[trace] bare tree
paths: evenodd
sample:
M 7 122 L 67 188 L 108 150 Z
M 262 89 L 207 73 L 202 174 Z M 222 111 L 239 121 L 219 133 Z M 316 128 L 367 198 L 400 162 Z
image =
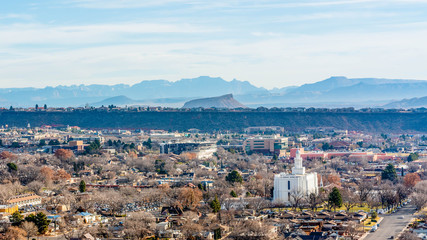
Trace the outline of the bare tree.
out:
M 71 214 L 62 217 L 62 220 L 59 225 L 59 230 L 62 234 L 65 239 L 68 240 L 72 239 L 72 238 L 84 236 L 82 235 L 87 232 L 88 226 L 83 225 L 78 223 L 77 219 Z
M 389 208 L 391 208 L 397 203 L 397 199 L 394 188 L 390 182 L 386 182 L 388 183 L 380 184 L 378 192 L 382 206 Z
M 397 202 L 400 204 L 402 204 L 402 201 L 406 199 L 410 194 L 411 193 L 411 189 L 402 184 L 397 184 L 395 188 L 396 188 L 396 194 Z
M 351 208 L 352 208 L 357 205 L 358 201 L 357 200 L 357 195 L 350 189 L 345 189 L 345 190 L 341 192 L 341 193 L 343 200 L 343 204 L 346 209 L 347 212 L 349 212 Z
M 414 188 L 414 192 L 411 196 L 413 203 L 416 207 L 417 209 L 421 209 L 426 206 L 427 202 L 427 180 L 423 180 L 425 181 L 418 182 L 415 186 Z
M 11 240 L 25 240 L 26 233 L 25 230 L 22 229 L 18 227 L 9 227 L 4 236 L 4 239 Z
M 256 198 L 252 198 L 249 200 L 249 204 L 250 208 L 255 210 L 256 211 L 262 210 L 263 209 L 267 207 L 268 207 L 269 204 L 270 203 L 263 198 L 261 197 L 254 197 Z
M 132 213 L 126 220 L 124 226 L 124 230 L 126 238 L 133 239 L 144 239 L 149 236 L 153 235 L 155 228 L 155 220 L 154 216 L 149 213 L 143 212 L 139 212 L 137 213 Z
M 419 240 L 422 238 L 419 238 L 416 234 L 409 232 L 404 232 L 400 237 L 399 239 L 402 240 Z
M 33 222 L 25 221 L 21 224 L 21 228 L 26 231 L 26 234 L 27 240 L 31 239 L 29 238 L 38 234 L 38 230 L 34 223 Z
M 316 193 L 310 193 L 307 198 L 307 202 L 309 206 L 312 210 L 317 210 L 317 209 L 319 206 L 324 200 L 321 195 L 320 195 Z
M 289 200 L 294 210 L 295 210 L 300 207 L 302 207 L 302 205 L 304 202 L 304 194 L 301 192 L 297 190 L 295 190 L 290 192 L 290 198 Z
M 261 239 L 262 240 L 273 239 L 277 239 L 277 235 L 276 235 L 268 230 L 270 229 L 262 223 L 262 222 L 254 220 L 248 220 L 241 222 L 237 222 L 229 236 L 230 239 L 241 240 Z
M 351 240 L 358 239 L 358 236 L 362 234 L 363 232 L 362 227 L 358 224 L 352 221 L 349 221 L 345 228 L 346 231 Z
M 45 185 L 45 184 L 40 181 L 34 181 L 30 182 L 27 186 L 28 190 L 29 190 L 37 194 L 40 194 L 41 190 Z
M 369 208 L 374 209 L 374 208 L 377 209 L 381 206 L 381 202 L 379 194 L 378 194 L 374 193 L 376 194 L 371 194 L 366 203 L 368 204 Z
M 427 195 L 423 193 L 420 193 L 416 192 L 411 195 L 412 202 L 418 210 L 419 210 L 425 207 L 427 203 Z
M 226 211 L 221 211 L 221 223 L 229 225 L 227 224 L 229 224 L 234 220 L 235 212 L 234 210 L 224 210 Z
M 183 234 L 186 239 L 191 239 L 196 233 L 200 233 L 203 229 L 203 225 L 202 227 L 198 222 L 199 217 L 197 213 L 189 211 L 186 211 L 180 221 L 180 228 Z
M 180 201 L 181 205 L 190 209 L 195 209 L 199 204 L 202 199 L 202 192 L 198 189 L 187 187 L 180 189 L 180 191 L 178 197 L 178 201 Z
M 373 186 L 372 182 L 368 181 L 362 181 L 358 183 L 358 191 L 359 199 L 361 203 L 368 201 L 368 199 L 373 190 Z

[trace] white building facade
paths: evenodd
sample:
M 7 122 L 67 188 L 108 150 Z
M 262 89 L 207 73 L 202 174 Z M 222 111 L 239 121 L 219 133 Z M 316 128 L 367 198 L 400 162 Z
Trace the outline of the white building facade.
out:
M 307 196 L 311 193 L 318 194 L 318 184 L 317 173 L 306 173 L 305 168 L 302 164 L 302 160 L 299 149 L 296 153 L 294 166 L 291 174 L 285 173 L 276 174 L 274 179 L 274 183 L 273 202 L 280 203 L 290 203 L 293 196 Z

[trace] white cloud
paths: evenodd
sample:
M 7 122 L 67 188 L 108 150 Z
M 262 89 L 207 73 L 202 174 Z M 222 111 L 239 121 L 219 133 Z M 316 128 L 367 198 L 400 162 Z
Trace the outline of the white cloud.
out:
M 64 4 L 69 4 L 85 8 L 103 8 L 107 9 L 112 8 L 116 9 L 119 8 L 133 8 L 150 7 L 176 3 L 190 5 L 200 3 L 200 1 L 182 0 L 67 0 Z
M 16 24 L 9 26 L 0 26 L 0 35 L 6 37 L 0 38 L 0 46 L 20 44 L 52 44 L 56 45 L 69 44 L 108 43 L 119 41 L 131 41 L 137 36 L 129 37 L 129 34 L 178 34 L 203 33 L 220 31 L 220 28 L 213 28 L 201 27 L 185 23 L 181 24 L 140 23 L 123 23 L 119 24 L 103 24 L 91 25 L 69 26 L 52 26 L 40 24 Z
M 257 1 L 249 0 L 220 0 L 214 1 L 192 0 L 117 0 L 66 0 L 65 3 L 79 7 L 86 8 L 111 9 L 126 8 L 142 8 L 160 6 L 166 6 L 174 4 L 178 4 L 184 6 L 189 6 L 197 8 L 238 8 L 242 9 L 283 8 L 310 7 L 335 6 L 345 5 L 364 4 L 374 2 L 384 3 L 387 1 L 381 0 L 335 0 L 323 1 L 301 0 L 282 1 L 278 0 L 274 1 L 265 1 L 261 0 Z M 409 0 L 413 2 L 421 2 L 424 0 Z M 405 1 L 403 0 L 391 0 L 396 2 Z
M 0 20 L 5 19 L 26 20 L 31 20 L 34 18 L 30 15 L 26 14 L 21 14 L 9 13 L 11 14 L 7 14 L 1 15 L 0 13 Z
M 184 77 L 195 77 L 201 75 L 221 76 L 229 80 L 235 78 L 249 81 L 257 85 L 271 88 L 317 81 L 332 75 L 345 75 L 351 77 L 380 77 L 426 79 L 427 71 L 424 67 L 422 59 L 427 59 L 427 31 L 408 31 L 406 32 L 387 32 L 372 34 L 340 34 L 313 36 L 300 35 L 277 37 L 270 39 L 261 38 L 255 41 L 247 42 L 228 40 L 190 41 L 183 43 L 156 43 L 113 45 L 54 51 L 11 49 L 6 52 L 14 57 L 0 59 L 0 77 L 14 82 L 3 82 L 3 86 L 32 85 L 39 81 L 39 86 L 50 85 L 57 85 L 58 82 L 70 84 L 91 83 L 134 83 L 147 79 L 160 79 L 177 80 Z

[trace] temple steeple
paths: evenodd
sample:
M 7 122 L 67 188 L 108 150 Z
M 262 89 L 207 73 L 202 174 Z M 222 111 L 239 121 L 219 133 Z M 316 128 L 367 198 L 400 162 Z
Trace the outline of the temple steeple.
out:
M 296 155 L 294 161 L 294 167 L 292 169 L 292 174 L 301 175 L 305 174 L 305 167 L 303 167 L 301 154 L 299 148 L 296 152 Z

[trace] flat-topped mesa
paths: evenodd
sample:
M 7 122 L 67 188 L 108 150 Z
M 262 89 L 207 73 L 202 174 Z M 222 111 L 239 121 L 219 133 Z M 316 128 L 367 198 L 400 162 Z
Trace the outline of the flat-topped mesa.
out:
M 183 108 L 216 108 L 227 109 L 244 108 L 248 108 L 236 100 L 234 98 L 232 94 L 227 94 L 222 96 L 214 97 L 197 99 L 189 101 L 184 104 Z

